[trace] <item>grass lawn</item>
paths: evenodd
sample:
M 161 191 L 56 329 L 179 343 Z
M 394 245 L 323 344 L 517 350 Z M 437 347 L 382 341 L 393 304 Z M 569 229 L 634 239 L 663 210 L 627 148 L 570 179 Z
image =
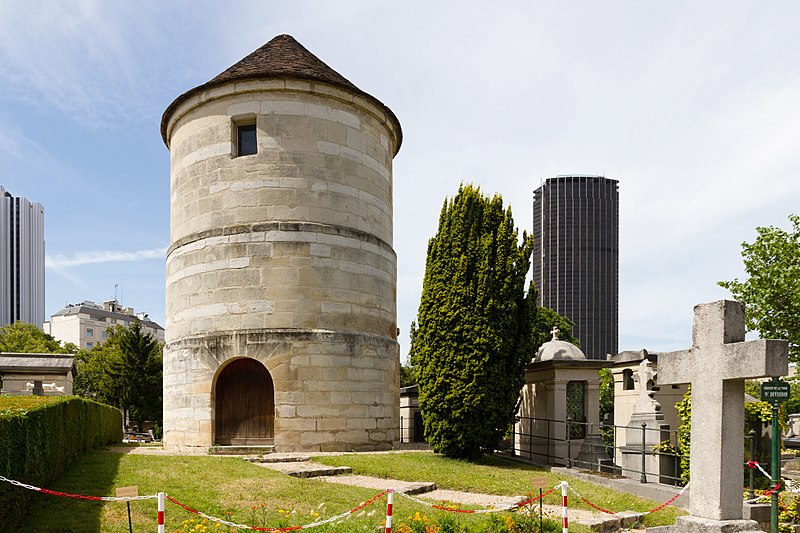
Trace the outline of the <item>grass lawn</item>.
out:
M 356 454 L 315 457 L 315 461 L 334 466 L 351 466 L 354 473 L 390 479 L 435 482 L 439 488 L 489 494 L 510 495 L 524 495 L 532 491 L 538 493 L 538 489 L 533 489 L 531 480 L 544 478 L 546 487 L 552 488 L 566 478 L 560 474 L 550 473 L 540 467 L 496 456 L 484 456 L 479 464 L 450 459 L 431 453 L 399 453 L 395 454 Z M 569 484 L 586 499 L 605 509 L 616 511 L 632 510 L 641 512 L 651 510 L 663 503 L 646 500 L 601 486 L 567 477 Z M 644 524 L 650 526 L 674 524 L 676 516 L 687 513 L 670 506 L 645 517 Z M 545 498 L 545 504 L 560 505 L 560 490 Z M 570 507 L 589 509 L 587 505 L 571 494 Z
M 55 482 L 45 488 L 84 495 L 113 496 L 117 487 L 136 485 L 140 495 L 150 495 L 160 491 L 199 511 L 234 522 L 262 527 L 282 527 L 313 522 L 318 514 L 325 518 L 347 511 L 376 495 L 379 491 L 290 477 L 236 458 L 217 457 L 137 455 L 107 451 L 93 451 L 80 458 Z M 480 465 L 448 460 L 428 453 L 362 454 L 320 459 L 329 464 L 346 464 L 361 473 L 401 479 L 436 481 L 441 487 L 509 495 L 524 494 L 528 491 L 531 477 L 548 477 L 554 486 L 559 480 L 533 467 L 489 457 Z M 98 502 L 35 494 L 31 511 L 20 531 L 60 533 L 77 532 L 128 532 L 126 503 Z M 343 522 L 311 530 L 319 532 L 382 532 L 387 501 L 384 497 Z M 575 488 L 592 500 L 614 509 L 650 509 L 654 504 L 575 481 Z M 394 513 L 396 527 L 418 513 L 440 523 L 452 516 L 414 503 L 402 498 L 395 498 Z M 155 531 L 158 506 L 155 499 L 130 503 L 134 531 Z M 187 531 L 203 519 L 167 501 L 166 506 L 166 532 Z M 468 526 L 470 532 L 503 530 L 487 529 L 485 516 L 457 516 L 458 520 Z M 648 519 L 649 526 L 674 522 L 675 509 L 666 509 Z M 215 528 L 209 523 L 191 531 L 234 531 L 226 527 Z M 588 533 L 588 528 L 570 525 L 574 531 Z
M 277 527 L 314 522 L 316 512 L 328 517 L 346 511 L 375 496 L 379 491 L 344 486 L 336 487 L 317 481 L 293 478 L 236 458 L 227 457 L 153 456 L 113 453 L 109 451 L 94 451 L 77 460 L 58 480 L 46 488 L 63 492 L 100 496 L 114 496 L 116 487 L 136 485 L 141 496 L 163 491 L 182 503 L 210 515 L 248 525 Z M 28 518 L 19 531 L 63 533 L 74 532 L 128 532 L 127 505 L 121 502 L 97 502 L 36 494 Z M 157 501 L 153 499 L 131 503 L 133 531 L 155 531 L 157 523 Z M 165 513 L 166 531 L 189 531 L 182 523 L 197 516 L 167 501 Z M 357 532 L 359 524 L 381 524 L 386 509 L 385 498 L 372 505 L 354 520 L 349 521 Z M 339 528 L 318 528 L 313 531 L 349 531 Z M 210 523 L 208 531 L 229 531 L 229 528 L 213 529 Z M 365 516 L 374 511 L 374 517 Z

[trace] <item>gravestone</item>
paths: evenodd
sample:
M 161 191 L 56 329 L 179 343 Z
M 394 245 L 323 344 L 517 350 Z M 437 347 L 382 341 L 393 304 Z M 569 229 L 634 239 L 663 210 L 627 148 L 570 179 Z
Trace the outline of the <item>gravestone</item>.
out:
M 690 506 L 691 516 L 679 517 L 675 526 L 667 529 L 683 531 L 759 531 L 757 522 L 742 519 L 743 496 L 744 412 L 744 379 L 786 375 L 788 371 L 788 346 L 786 341 L 764 339 L 745 342 L 745 316 L 743 303 L 723 300 L 694 306 L 693 345 L 687 350 L 662 354 L 659 358 L 659 383 L 664 384 L 690 383 L 692 387 L 692 410 L 690 472 L 692 487 Z
M 665 418 L 661 410 L 661 405 L 654 397 L 654 390 L 648 390 L 648 383 L 655 380 L 657 373 L 648 359 L 643 359 L 639 365 L 637 373 L 633 378 L 639 385 L 639 391 L 638 398 L 629 422 L 626 427 L 625 434 L 626 439 L 625 445 L 622 449 L 622 471 L 624 476 L 645 481 L 649 475 L 651 481 L 662 481 L 667 482 L 675 480 L 661 479 L 662 470 L 666 475 L 671 475 L 673 465 L 665 465 L 662 469 L 662 460 L 667 461 L 667 457 L 652 453 L 653 448 L 663 441 L 669 439 L 669 425 L 665 423 Z

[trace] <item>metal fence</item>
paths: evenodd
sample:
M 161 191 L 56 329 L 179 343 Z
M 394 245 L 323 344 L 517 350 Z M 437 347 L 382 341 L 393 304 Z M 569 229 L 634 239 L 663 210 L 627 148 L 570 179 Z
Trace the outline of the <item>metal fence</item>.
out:
M 681 450 L 678 430 L 649 427 L 645 424 L 624 426 L 518 416 L 510 439 L 503 447 L 504 451 L 538 463 L 576 468 L 638 480 L 642 483 L 654 482 L 682 486 L 686 484 L 688 472 L 682 472 L 682 463 L 688 466 L 688 455 Z M 751 430 L 745 437 L 745 451 L 743 465 L 752 465 L 751 461 L 762 461 L 760 446 L 756 444 L 764 437 Z M 401 418 L 401 442 L 424 442 L 421 420 L 405 420 Z M 753 493 L 755 469 L 751 467 L 745 482 Z
M 639 427 L 629 426 L 599 425 L 568 420 L 557 420 L 528 417 L 518 417 L 511 443 L 511 453 L 533 461 L 573 468 L 578 468 L 636 479 L 642 482 L 657 482 L 683 486 L 687 482 L 681 471 L 681 454 L 677 430 L 649 427 L 644 424 Z

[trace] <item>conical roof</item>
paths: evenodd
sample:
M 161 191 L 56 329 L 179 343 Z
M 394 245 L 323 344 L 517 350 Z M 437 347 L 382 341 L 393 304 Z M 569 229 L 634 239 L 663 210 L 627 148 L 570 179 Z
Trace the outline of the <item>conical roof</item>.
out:
M 237 81 L 260 79 L 299 79 L 329 84 L 361 96 L 371 101 L 386 112 L 399 134 L 397 151 L 402 140 L 402 133 L 398 119 L 390 109 L 374 97 L 363 91 L 330 67 L 307 49 L 289 34 L 277 36 L 209 81 L 184 93 L 174 100 L 163 114 L 161 124 L 161 135 L 167 145 L 166 129 L 169 118 L 180 103 L 197 93 L 214 87 Z
M 357 87 L 321 60 L 288 34 L 277 36 L 208 82 L 210 84 L 252 78 L 275 78 L 286 77 L 306 79 L 325 82 L 351 90 L 361 92 Z

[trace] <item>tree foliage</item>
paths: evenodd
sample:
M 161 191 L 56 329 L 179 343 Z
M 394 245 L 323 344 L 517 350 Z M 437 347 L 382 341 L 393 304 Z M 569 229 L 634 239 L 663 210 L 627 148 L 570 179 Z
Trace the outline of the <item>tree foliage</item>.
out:
M 488 199 L 473 185 L 462 185 L 454 198 L 445 201 L 440 216 L 438 231 L 428 244 L 426 267 L 416 329 L 413 334 L 411 353 L 419 384 L 419 403 L 424 423 L 426 440 L 437 451 L 451 457 L 472 459 L 497 446 L 513 419 L 516 402 L 524 380 L 524 366 L 532 357 L 532 333 L 535 308 L 535 289 L 525 290 L 525 277 L 529 267 L 533 240 L 524 233 L 520 244 L 510 208 L 504 209 L 500 195 Z
M 580 347 L 580 341 L 573 335 L 572 331 L 575 324 L 568 318 L 559 314 L 551 309 L 543 307 L 536 308 L 534 323 L 533 343 L 532 348 L 535 354 L 543 344 L 551 339 L 552 331 L 554 327 L 558 328 L 558 338 Z
M 409 365 L 401 365 L 400 370 L 400 387 L 406 387 L 414 385 L 417 383 L 415 374 L 414 367 Z
M 686 392 L 681 400 L 675 404 L 680 422 L 678 430 L 678 448 L 680 455 L 680 467 L 682 479 L 690 480 L 691 423 L 692 411 L 692 400 L 691 385 L 689 385 Z M 761 401 L 745 401 L 744 408 L 745 441 L 747 441 L 747 434 L 750 428 L 758 427 L 772 424 L 772 407 L 769 402 Z M 756 381 L 748 381 L 745 385 L 745 392 L 755 398 L 760 398 L 761 383 Z M 786 411 L 782 406 L 779 412 L 779 431 L 783 432 L 786 428 Z
M 744 302 L 746 306 L 747 329 L 758 331 L 762 338 L 772 338 L 787 339 L 789 343 L 789 357 L 792 362 L 800 362 L 800 218 L 796 215 L 789 215 L 793 229 L 786 231 L 772 226 L 756 228 L 758 235 L 752 244 L 742 243 L 742 253 L 745 270 L 749 277 L 744 281 L 735 280 L 717 283 L 730 291 L 733 297 Z
M 614 410 L 614 380 L 612 371 L 608 368 L 599 369 L 600 384 L 599 395 L 599 402 L 600 418 L 602 422 L 606 414 L 613 414 Z
M 13 324 L 0 327 L 0 352 L 29 353 L 75 353 L 77 349 L 74 344 L 68 343 L 62 346 L 60 342 L 50 335 L 45 333 L 34 325 L 18 321 Z
M 143 420 L 155 420 L 159 421 L 163 418 L 162 411 L 162 347 L 151 334 L 143 332 L 141 322 L 133 320 L 127 328 L 117 326 L 108 329 L 108 338 L 106 342 L 89 350 L 81 350 L 77 357 L 78 361 L 78 373 L 74 385 L 75 391 L 82 395 L 96 398 L 99 401 L 116 406 L 128 413 L 130 419 L 137 422 L 140 428 Z

